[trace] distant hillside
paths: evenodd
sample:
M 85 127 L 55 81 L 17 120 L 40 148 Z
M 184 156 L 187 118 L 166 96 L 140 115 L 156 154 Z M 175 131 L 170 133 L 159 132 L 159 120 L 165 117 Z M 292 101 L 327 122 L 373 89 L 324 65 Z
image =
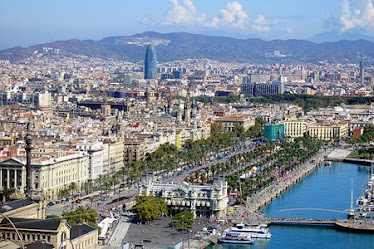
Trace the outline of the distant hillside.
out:
M 326 32 L 317 34 L 307 40 L 317 43 L 330 42 L 335 42 L 344 40 L 348 40 L 352 41 L 361 40 L 374 41 L 374 37 L 358 33 L 349 32 L 341 33 L 335 31 L 333 32 Z
M 30 56 L 33 56 L 33 51 L 39 50 L 43 47 L 59 48 L 63 53 L 70 54 L 68 53 L 104 58 L 112 58 L 133 61 L 140 61 L 144 59 L 145 51 L 145 45 L 151 42 L 156 44 L 157 57 L 159 61 L 169 61 L 188 58 L 207 58 L 227 61 L 250 62 L 317 62 L 322 61 L 352 63 L 356 63 L 358 59 L 357 53 L 361 53 L 365 55 L 366 63 L 374 63 L 374 43 L 366 40 L 329 42 L 318 44 L 309 41 L 297 40 L 281 40 L 265 41 L 258 39 L 237 39 L 226 37 L 210 36 L 197 34 L 183 33 L 170 33 L 164 34 L 153 32 L 145 32 L 145 33 L 128 36 L 107 37 L 99 41 L 87 40 L 77 40 L 59 41 L 22 48 L 20 47 L 8 49 L 0 51 L 0 59 L 8 59 L 12 61 L 21 61 Z

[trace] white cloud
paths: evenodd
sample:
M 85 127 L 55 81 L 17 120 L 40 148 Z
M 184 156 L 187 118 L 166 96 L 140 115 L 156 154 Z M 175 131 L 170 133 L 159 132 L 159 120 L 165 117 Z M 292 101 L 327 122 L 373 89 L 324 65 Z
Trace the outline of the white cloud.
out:
M 206 22 L 205 25 L 207 27 L 214 28 L 218 28 L 220 26 L 221 22 L 219 18 L 218 17 L 214 17 L 211 21 Z
M 275 20 L 273 21 L 267 20 L 264 16 L 260 14 L 256 19 L 253 25 L 252 24 L 252 28 L 254 31 L 261 32 L 269 32 L 271 28 L 271 26 L 275 25 L 279 22 Z
M 341 31 L 343 32 L 355 29 L 362 29 L 366 31 L 374 31 L 374 6 L 372 0 L 360 0 L 356 1 L 358 5 L 353 8 L 350 0 L 341 0 L 342 13 L 340 17 Z
M 176 25 L 195 26 L 199 25 L 208 28 L 229 28 L 243 31 L 247 30 L 247 31 L 251 30 L 259 32 L 269 32 L 272 26 L 273 26 L 278 22 L 274 20 L 267 20 L 263 15 L 259 15 L 251 26 L 249 22 L 249 16 L 239 1 L 228 2 L 225 7 L 220 9 L 218 15 L 208 20 L 205 13 L 200 13 L 195 6 L 193 0 L 169 0 L 172 4 L 172 8 L 168 12 L 165 22 L 166 25 Z
M 227 3 L 226 8 L 218 10 L 222 16 L 221 19 L 221 23 L 224 25 L 235 28 L 240 29 L 244 29 L 247 27 L 248 19 L 248 14 L 243 10 L 242 6 L 239 2 L 236 1 Z
M 165 23 L 169 25 L 175 25 L 173 24 L 182 25 L 186 25 L 203 24 L 205 21 L 205 15 L 203 14 L 199 14 L 192 0 L 185 0 L 181 1 L 177 0 L 170 0 L 173 5 L 172 9 L 168 11 L 168 15 L 167 15 Z
M 220 16 L 216 16 L 209 20 L 206 19 L 206 15 L 203 13 L 199 13 L 194 4 L 192 0 L 170 0 L 173 6 L 168 12 L 165 22 L 165 24 L 170 25 L 199 25 L 210 28 L 228 27 L 238 29 L 244 29 L 247 27 L 248 19 L 248 14 L 243 10 L 242 6 L 239 2 L 235 1 L 227 3 L 226 7 L 219 10 Z
M 287 35 L 293 35 L 294 33 L 293 29 L 291 27 L 287 27 L 286 30 Z

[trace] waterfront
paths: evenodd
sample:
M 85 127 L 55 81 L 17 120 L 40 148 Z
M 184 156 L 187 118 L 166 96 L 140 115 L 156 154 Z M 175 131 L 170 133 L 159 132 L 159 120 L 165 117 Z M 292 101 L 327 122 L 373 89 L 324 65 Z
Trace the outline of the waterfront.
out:
M 326 211 L 279 211 L 283 209 L 300 208 L 318 208 L 340 210 L 349 209 L 350 203 L 350 199 L 351 179 L 353 179 L 354 201 L 358 198 L 365 187 L 369 173 L 369 168 L 348 163 L 336 162 L 330 167 L 320 167 L 300 182 L 292 187 L 282 195 L 276 199 L 263 209 L 264 214 L 268 217 L 290 217 L 326 219 L 339 218 L 345 218 L 344 214 L 335 213 Z M 303 248 L 307 249 L 312 248 L 356 248 L 370 248 L 374 243 L 374 236 L 366 234 L 357 234 L 340 232 L 330 228 L 320 227 L 278 226 L 271 226 L 270 230 L 273 236 L 270 241 L 261 241 L 257 240 L 254 245 L 249 247 L 256 249 Z M 238 246 L 216 245 L 213 249 L 232 248 L 245 248 L 250 246 Z

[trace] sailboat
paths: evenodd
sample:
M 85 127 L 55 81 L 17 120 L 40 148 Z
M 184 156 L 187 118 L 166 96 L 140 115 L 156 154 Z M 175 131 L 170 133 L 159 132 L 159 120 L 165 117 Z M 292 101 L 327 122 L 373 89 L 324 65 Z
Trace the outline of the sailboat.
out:
M 351 179 L 351 194 L 350 209 L 348 215 L 348 217 L 346 218 L 350 219 L 354 219 L 355 217 L 355 211 L 353 207 L 353 179 Z

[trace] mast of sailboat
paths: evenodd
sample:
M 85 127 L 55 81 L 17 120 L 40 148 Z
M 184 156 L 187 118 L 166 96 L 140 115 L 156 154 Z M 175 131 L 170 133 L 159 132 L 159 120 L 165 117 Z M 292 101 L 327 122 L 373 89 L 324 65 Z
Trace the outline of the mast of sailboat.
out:
M 351 179 L 351 197 L 350 208 L 352 211 L 353 207 L 353 179 Z

